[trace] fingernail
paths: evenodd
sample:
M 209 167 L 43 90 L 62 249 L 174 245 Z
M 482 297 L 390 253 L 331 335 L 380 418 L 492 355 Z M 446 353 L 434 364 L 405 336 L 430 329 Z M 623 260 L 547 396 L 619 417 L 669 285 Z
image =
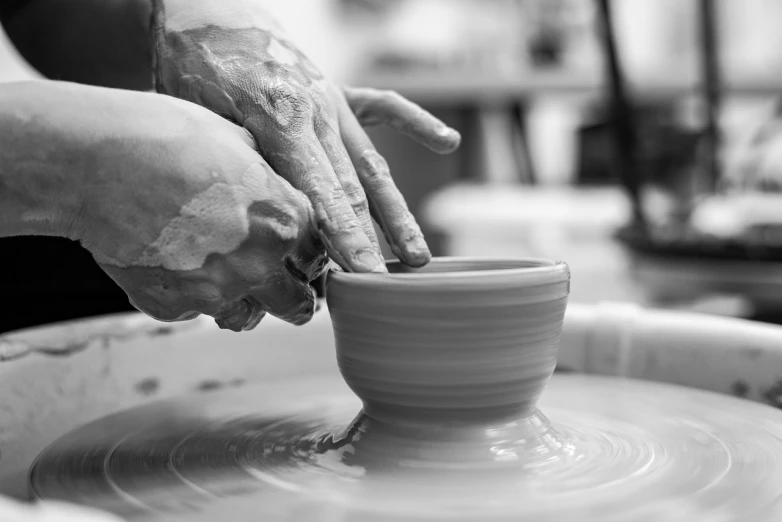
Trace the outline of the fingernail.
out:
M 247 322 L 243 327 L 243 331 L 249 331 L 257 327 L 261 320 L 266 316 L 266 312 L 262 310 L 251 315 Z
M 417 236 L 405 242 L 405 249 L 408 255 L 408 262 L 416 266 L 421 266 L 427 263 L 431 260 L 431 253 L 423 237 Z
M 216 324 L 222 329 L 228 329 L 237 332 L 241 332 L 244 328 L 246 324 L 252 317 L 252 305 L 245 299 L 241 299 L 236 302 L 228 309 L 222 312 L 215 317 Z
M 293 317 L 290 322 L 294 325 L 299 326 L 305 324 L 311 320 L 314 314 L 316 305 L 316 300 L 310 300 L 303 306 L 302 310 Z
M 379 272 L 383 273 L 387 271 L 384 260 L 376 253 L 377 252 L 365 250 L 356 255 L 356 261 L 362 265 L 363 271 L 374 272 Z
M 414 238 L 410 239 L 407 243 L 408 250 L 412 252 L 429 253 L 429 249 L 423 237 L 419 236 L 415 236 Z
M 229 317 L 225 318 L 214 319 L 216 323 L 220 329 L 227 329 L 236 332 L 240 332 L 242 331 L 246 321 L 245 318 L 239 315 L 233 315 Z
M 454 129 L 447 126 L 443 126 L 436 132 L 437 136 L 445 139 L 452 140 L 460 140 L 461 136 L 459 132 Z

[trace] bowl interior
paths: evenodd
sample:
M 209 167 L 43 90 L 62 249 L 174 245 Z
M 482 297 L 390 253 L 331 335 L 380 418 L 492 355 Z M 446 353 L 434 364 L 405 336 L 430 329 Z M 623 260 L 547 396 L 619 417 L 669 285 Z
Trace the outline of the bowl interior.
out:
M 434 258 L 429 264 L 420 268 L 413 268 L 396 261 L 386 262 L 389 273 L 394 274 L 425 274 L 448 273 L 527 269 L 534 268 L 552 267 L 559 263 L 554 261 L 539 259 L 494 259 L 488 258 L 484 259 L 478 258 Z

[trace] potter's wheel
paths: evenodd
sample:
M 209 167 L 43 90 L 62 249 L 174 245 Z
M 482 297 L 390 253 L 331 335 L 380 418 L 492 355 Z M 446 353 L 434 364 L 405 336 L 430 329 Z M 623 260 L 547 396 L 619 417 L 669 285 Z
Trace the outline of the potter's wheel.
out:
M 267 384 L 194 396 L 126 411 L 91 423 L 55 442 L 39 456 L 31 471 L 31 491 L 37 497 L 64 499 L 107 509 L 136 521 L 403 520 L 645 520 L 753 521 L 778 520 L 782 511 L 782 412 L 766 406 L 708 392 L 654 383 L 572 375 L 553 377 L 539 404 L 542 414 L 503 424 L 456 425 L 422 434 L 415 426 L 379 428 L 361 417 L 347 432 L 361 405 L 347 387 L 336 379 L 314 379 Z

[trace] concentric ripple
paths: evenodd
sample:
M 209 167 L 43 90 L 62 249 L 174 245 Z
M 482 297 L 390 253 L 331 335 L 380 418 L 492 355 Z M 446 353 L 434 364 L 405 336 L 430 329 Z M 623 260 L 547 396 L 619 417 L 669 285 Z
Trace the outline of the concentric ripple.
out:
M 448 426 L 436 430 L 383 425 L 356 415 L 361 405 L 339 381 L 325 379 L 271 384 L 173 401 L 124 412 L 100 420 L 60 439 L 40 455 L 31 471 L 31 490 L 35 496 L 70 500 L 108 509 L 133 520 L 156 521 L 388 520 L 643 521 L 782 521 L 782 411 L 716 394 L 665 385 L 586 376 L 554 376 L 539 406 L 545 414 L 490 426 Z

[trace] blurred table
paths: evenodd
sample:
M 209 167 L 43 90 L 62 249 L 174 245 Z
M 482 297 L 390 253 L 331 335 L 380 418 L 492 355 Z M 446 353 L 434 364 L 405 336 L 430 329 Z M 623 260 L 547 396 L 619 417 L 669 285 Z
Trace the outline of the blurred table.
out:
M 769 309 L 782 310 L 782 287 L 776 284 L 782 271 L 782 265 L 762 266 L 751 263 L 737 266 L 691 260 L 686 262 L 638 255 L 614 239 L 616 231 L 628 222 L 630 207 L 625 194 L 618 188 L 533 187 L 501 184 L 488 185 L 460 183 L 436 191 L 424 202 L 422 217 L 426 226 L 442 235 L 443 255 L 472 256 L 540 257 L 566 261 L 571 269 L 571 301 L 579 303 L 595 303 L 605 301 L 628 301 L 646 306 L 753 318 L 757 311 L 763 311 L 767 319 Z
M 615 230 L 627 222 L 630 210 L 625 194 L 615 188 L 580 189 L 565 187 L 536 188 L 517 185 L 501 185 L 455 184 L 436 193 L 428 199 L 422 218 L 427 224 L 444 235 L 445 254 L 456 256 L 494 256 L 547 258 L 566 261 L 571 269 L 571 297 L 572 302 L 631 301 L 648 304 L 644 290 L 631 276 L 630 258 L 622 246 L 612 239 Z

